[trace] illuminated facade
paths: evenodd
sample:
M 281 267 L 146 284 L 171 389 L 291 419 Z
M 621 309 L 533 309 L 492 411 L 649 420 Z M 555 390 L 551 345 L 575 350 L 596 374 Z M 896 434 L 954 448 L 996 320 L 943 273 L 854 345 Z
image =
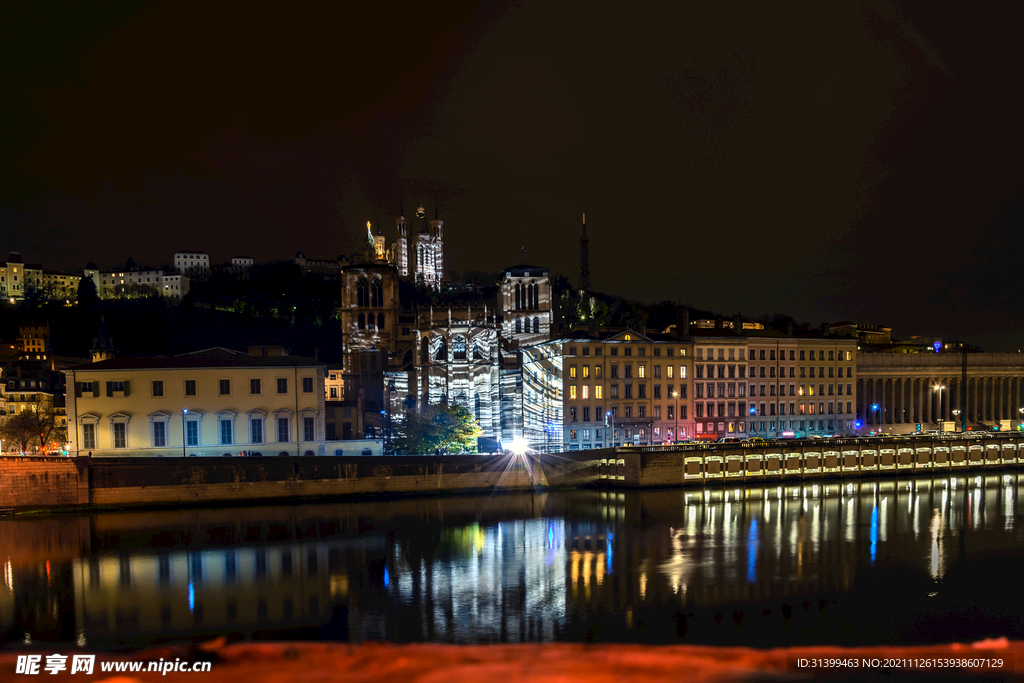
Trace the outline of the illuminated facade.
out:
M 97 294 L 102 299 L 106 299 L 151 293 L 155 293 L 167 298 L 179 300 L 188 293 L 190 280 L 188 276 L 178 273 L 167 273 L 159 269 L 112 271 L 103 272 L 98 269 L 87 267 L 84 271 L 84 277 L 93 279 Z
M 479 309 L 465 308 L 421 313 L 416 324 L 415 382 L 416 394 L 420 405 L 459 404 L 474 416 L 486 436 L 494 437 L 500 433 L 500 414 L 499 329 L 493 316 L 484 308 Z
M 57 271 L 43 270 L 41 265 L 23 263 L 21 256 L 16 252 L 11 252 L 5 262 L 0 263 L 0 298 L 11 300 L 20 300 L 24 298 L 28 289 L 34 287 L 49 299 L 75 301 L 81 276 Z
M 698 438 L 718 438 L 728 436 L 800 437 L 810 434 L 853 434 L 856 429 L 856 373 L 857 341 L 851 338 L 790 336 L 767 331 L 738 335 L 715 333 L 704 335 L 695 332 L 693 405 L 694 435 Z
M 311 359 L 292 356 L 258 356 L 217 348 L 169 358 L 139 358 L 111 359 L 65 369 L 71 449 L 79 452 L 113 456 L 137 456 L 232 455 L 242 451 L 254 451 L 266 455 L 324 455 L 324 365 Z
M 187 276 L 195 280 L 203 280 L 209 277 L 211 270 L 211 264 L 209 254 L 199 251 L 188 251 L 186 252 L 175 252 L 173 260 L 174 266 L 180 274 Z
M 533 266 L 521 265 L 504 269 L 502 276 L 501 290 L 499 295 L 502 314 L 502 334 L 505 339 L 518 342 L 522 347 L 547 341 L 551 338 L 552 292 L 547 268 Z

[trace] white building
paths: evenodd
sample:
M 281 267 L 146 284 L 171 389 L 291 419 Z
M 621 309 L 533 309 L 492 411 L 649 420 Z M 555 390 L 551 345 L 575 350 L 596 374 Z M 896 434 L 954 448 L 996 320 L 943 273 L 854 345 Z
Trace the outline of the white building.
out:
M 207 253 L 199 251 L 187 251 L 174 253 L 174 267 L 182 274 L 190 277 L 195 280 L 201 280 L 209 277 L 211 264 L 210 257 Z
M 180 274 L 168 274 L 159 269 L 119 271 L 110 271 L 104 272 L 94 268 L 85 268 L 84 277 L 93 279 L 98 297 L 105 299 L 143 294 L 151 290 L 166 298 L 179 300 L 187 294 L 189 289 L 189 278 Z

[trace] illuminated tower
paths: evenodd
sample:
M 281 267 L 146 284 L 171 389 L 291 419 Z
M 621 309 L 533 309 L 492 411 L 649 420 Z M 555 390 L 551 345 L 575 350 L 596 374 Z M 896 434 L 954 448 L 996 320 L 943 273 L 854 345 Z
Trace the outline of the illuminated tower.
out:
M 395 264 L 398 270 L 400 276 L 405 277 L 409 275 L 408 238 L 409 223 L 404 216 L 404 207 L 400 206 L 400 212 L 399 216 L 396 220 L 397 241 L 396 245 Z
M 589 266 L 588 246 L 589 242 L 586 230 L 585 213 L 583 213 L 582 235 L 580 239 L 580 262 L 579 285 L 579 290 L 581 294 L 589 292 L 591 288 Z
M 413 246 L 413 263 L 411 269 L 416 282 L 435 289 L 439 288 L 442 279 L 443 269 L 443 222 L 437 218 L 437 211 L 435 207 L 435 219 L 428 223 L 425 217 L 425 210 L 422 205 L 417 209 L 416 216 L 422 220 L 422 226 Z
M 373 240 L 375 261 L 387 261 L 385 237 L 380 234 L 380 228 L 378 224 L 378 235 L 373 236 L 371 232 L 371 225 L 370 221 L 367 221 L 367 229 Z

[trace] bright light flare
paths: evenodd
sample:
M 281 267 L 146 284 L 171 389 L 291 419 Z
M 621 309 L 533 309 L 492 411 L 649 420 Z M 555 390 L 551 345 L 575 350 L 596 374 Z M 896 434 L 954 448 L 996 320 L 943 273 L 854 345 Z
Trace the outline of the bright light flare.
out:
M 515 437 L 510 446 L 511 453 L 515 455 L 525 455 L 528 449 L 528 445 L 525 439 L 521 437 Z

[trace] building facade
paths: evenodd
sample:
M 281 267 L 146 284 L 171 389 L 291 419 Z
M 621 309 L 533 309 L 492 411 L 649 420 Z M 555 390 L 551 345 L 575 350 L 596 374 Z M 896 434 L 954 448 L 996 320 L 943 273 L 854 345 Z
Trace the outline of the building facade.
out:
M 184 251 L 175 253 L 173 261 L 175 269 L 181 274 L 186 276 L 194 280 L 204 280 L 209 277 L 211 270 L 211 263 L 209 254 L 199 251 Z
M 217 348 L 169 358 L 111 359 L 65 369 L 71 451 L 81 455 L 108 456 L 211 456 L 236 455 L 242 452 L 257 455 L 324 455 L 324 365 L 315 360 L 293 356 L 258 356 Z
M 963 382 L 964 355 L 960 353 L 875 353 L 859 353 L 857 360 L 857 413 L 865 431 L 904 433 L 916 431 L 920 423 L 922 429 L 938 429 L 941 422 L 951 421 L 958 432 L 966 415 L 968 429 L 1017 429 L 1024 417 L 1024 355 L 1013 353 L 966 353 L 967 383 Z
M 159 269 L 130 270 L 120 271 L 100 271 L 99 269 L 87 267 L 84 271 L 84 277 L 91 278 L 95 285 L 97 294 L 102 300 L 127 296 L 138 296 L 155 293 L 170 299 L 179 300 L 188 293 L 190 281 L 188 276 L 178 273 L 167 273 Z

